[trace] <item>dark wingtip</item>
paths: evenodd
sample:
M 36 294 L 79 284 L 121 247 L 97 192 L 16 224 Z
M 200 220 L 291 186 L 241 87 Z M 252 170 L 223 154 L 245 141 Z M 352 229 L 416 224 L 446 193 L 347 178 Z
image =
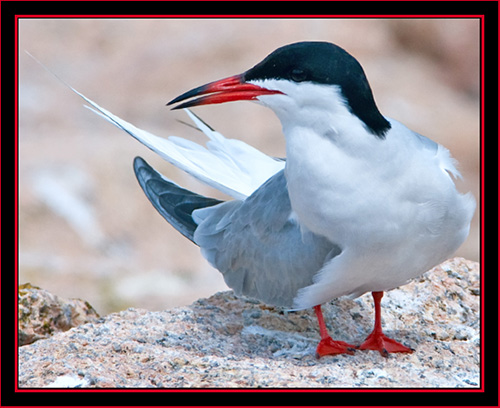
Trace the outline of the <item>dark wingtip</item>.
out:
M 142 157 L 138 156 L 136 156 L 133 161 L 134 170 L 145 165 L 148 166 L 149 166 Z

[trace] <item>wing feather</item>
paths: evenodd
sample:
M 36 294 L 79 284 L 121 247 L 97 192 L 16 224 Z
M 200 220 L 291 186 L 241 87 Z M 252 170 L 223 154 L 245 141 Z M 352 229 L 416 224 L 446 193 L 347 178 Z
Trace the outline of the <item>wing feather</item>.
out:
M 194 242 L 200 246 L 205 257 L 215 268 L 222 272 L 226 282 L 237 294 L 241 294 L 259 299 L 267 303 L 290 308 L 298 290 L 313 283 L 313 277 L 327 261 L 341 252 L 339 248 L 326 239 L 301 228 L 291 215 L 291 207 L 283 170 L 272 177 L 253 194 L 244 201 L 235 200 L 212 207 L 193 211 L 193 218 L 200 223 L 194 234 Z

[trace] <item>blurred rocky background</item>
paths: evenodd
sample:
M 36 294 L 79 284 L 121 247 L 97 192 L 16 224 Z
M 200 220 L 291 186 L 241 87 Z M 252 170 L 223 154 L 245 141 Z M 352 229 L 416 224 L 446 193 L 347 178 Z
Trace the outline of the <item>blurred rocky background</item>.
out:
M 68 83 L 107 109 L 139 127 L 161 136 L 177 135 L 203 141 L 199 133 L 180 122 L 187 119 L 184 112 L 171 112 L 164 104 L 186 90 L 216 79 L 242 72 L 258 62 L 279 46 L 296 41 L 319 40 L 334 42 L 352 53 L 364 67 L 381 111 L 447 147 L 458 161 L 464 180 L 456 182 L 461 192 L 472 191 L 479 203 L 480 139 L 480 69 L 479 20 L 474 19 L 44 19 L 23 18 L 19 24 L 19 283 L 30 282 L 62 297 L 86 299 L 101 315 L 131 307 L 159 310 L 187 304 L 226 288 L 220 274 L 209 266 L 192 243 L 182 237 L 158 215 L 139 188 L 132 170 L 132 159 L 139 154 L 163 173 L 188 188 L 204 194 L 225 198 L 169 165 L 137 142 L 82 106 L 82 100 L 73 94 L 25 53 L 30 52 Z M 279 122 L 270 111 L 255 104 L 242 102 L 197 108 L 195 112 L 226 137 L 239 138 L 273 156 L 284 156 L 284 143 Z M 473 260 L 479 260 L 478 210 L 469 237 L 456 255 Z

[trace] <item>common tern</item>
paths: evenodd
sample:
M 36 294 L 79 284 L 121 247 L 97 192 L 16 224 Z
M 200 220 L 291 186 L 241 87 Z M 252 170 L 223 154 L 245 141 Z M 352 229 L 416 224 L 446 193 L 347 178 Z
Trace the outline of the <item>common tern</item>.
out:
M 158 211 L 171 225 L 201 248 L 202 255 L 222 273 L 225 283 L 237 293 L 292 310 L 314 308 L 319 322 L 321 340 L 316 350 L 318 356 L 351 353 L 356 349 L 378 350 L 384 357 L 393 352 L 410 352 L 414 350 L 384 335 L 381 322 L 381 300 L 384 292 L 404 284 L 451 256 L 467 237 L 476 202 L 471 193 L 462 195 L 455 189 L 454 178 L 461 177 L 447 148 L 380 114 L 364 71 L 356 59 L 340 47 L 327 42 L 301 42 L 284 46 L 274 51 L 261 62 L 245 72 L 192 89 L 169 102 L 177 109 L 249 99 L 271 109 L 280 120 L 286 141 L 286 161 L 271 158 L 239 140 L 226 139 L 187 109 L 187 114 L 209 139 L 205 147 L 178 137 L 159 138 L 124 121 L 76 91 L 98 113 L 173 164 L 205 183 L 231 196 L 235 200 L 221 201 L 186 190 L 158 173 L 139 157 L 133 162 L 136 176 L 147 197 Z M 321 311 L 322 304 L 340 296 L 356 297 L 372 291 L 375 308 L 374 330 L 360 346 L 333 340 L 328 334 Z

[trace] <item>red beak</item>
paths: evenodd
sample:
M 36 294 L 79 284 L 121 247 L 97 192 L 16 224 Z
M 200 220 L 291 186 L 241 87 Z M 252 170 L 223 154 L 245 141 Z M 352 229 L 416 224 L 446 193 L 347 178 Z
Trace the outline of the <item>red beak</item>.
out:
M 248 100 L 255 100 L 259 95 L 282 94 L 280 91 L 270 90 L 244 81 L 243 75 L 236 75 L 221 80 L 215 81 L 188 91 L 167 103 L 168 106 L 194 97 L 200 96 L 201 97 L 183 103 L 172 108 L 172 110 L 185 108 L 202 105 L 212 104 L 216 104 L 233 101 Z

